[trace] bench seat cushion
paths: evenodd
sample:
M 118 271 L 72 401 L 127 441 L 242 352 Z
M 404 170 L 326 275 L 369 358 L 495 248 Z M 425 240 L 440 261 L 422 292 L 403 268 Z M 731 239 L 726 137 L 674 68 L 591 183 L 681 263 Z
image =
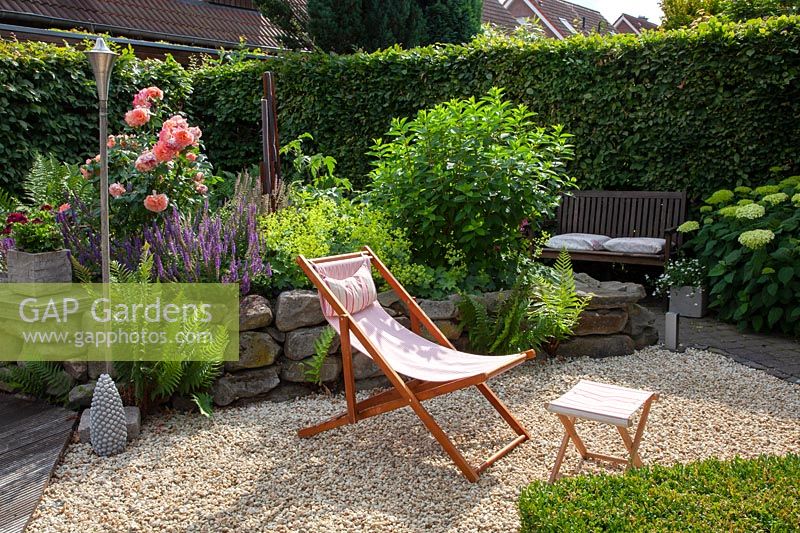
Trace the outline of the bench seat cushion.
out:
M 666 244 L 665 239 L 657 238 L 616 238 L 608 240 L 603 243 L 603 249 L 612 252 L 623 253 L 646 254 L 659 254 L 663 252 Z
M 554 249 L 565 249 L 569 251 L 592 251 L 603 250 L 603 244 L 611 239 L 603 235 L 578 233 L 566 233 L 568 234 L 555 235 L 548 240 L 545 246 Z

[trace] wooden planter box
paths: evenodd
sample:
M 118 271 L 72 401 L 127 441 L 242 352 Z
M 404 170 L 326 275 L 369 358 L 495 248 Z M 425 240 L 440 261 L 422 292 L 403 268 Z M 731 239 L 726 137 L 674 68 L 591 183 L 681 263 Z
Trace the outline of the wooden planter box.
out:
M 72 283 L 72 269 L 68 250 L 60 250 L 49 252 L 31 253 L 14 250 L 9 250 L 6 254 L 7 258 L 8 282 L 13 283 Z
M 669 307 L 669 312 L 674 312 L 684 317 L 697 318 L 704 317 L 707 311 L 708 295 L 706 288 L 701 287 L 694 287 L 688 286 L 678 287 L 674 286 L 670 288 Z

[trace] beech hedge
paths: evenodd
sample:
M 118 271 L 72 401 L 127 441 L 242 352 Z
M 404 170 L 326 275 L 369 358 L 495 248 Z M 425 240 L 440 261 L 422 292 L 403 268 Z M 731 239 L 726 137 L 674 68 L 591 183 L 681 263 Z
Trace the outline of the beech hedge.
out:
M 93 74 L 85 53 L 73 47 L 59 47 L 51 44 L 0 40 L 0 161 L 0 187 L 12 191 L 18 190 L 22 180 L 32 165 L 35 153 L 53 153 L 61 162 L 80 163 L 88 157 L 93 157 L 98 152 L 98 104 Z M 109 99 L 109 132 L 119 131 L 123 125 L 124 112 L 131 107 L 133 95 L 140 86 L 158 85 L 170 95 L 170 102 L 173 108 L 180 109 L 191 90 L 190 74 L 171 58 L 165 61 L 137 59 L 129 49 L 121 49 L 110 43 L 111 47 L 120 54 L 113 71 Z
M 479 38 L 466 45 L 450 45 L 342 56 L 319 54 L 289 54 L 273 59 L 212 63 L 197 69 L 183 69 L 175 62 L 140 61 L 124 56 L 114 73 L 112 120 L 119 120 L 136 87 L 154 83 L 174 95 L 193 93 L 185 105 L 192 121 L 202 126 L 209 159 L 221 169 L 235 171 L 260 161 L 260 76 L 266 69 L 276 72 L 281 139 L 290 140 L 307 131 L 313 134 L 318 150 L 338 159 L 338 172 L 364 188 L 371 167 L 367 153 L 375 139 L 384 135 L 394 117 L 405 117 L 450 99 L 485 95 L 491 87 L 503 87 L 507 98 L 530 107 L 541 125 L 564 124 L 564 131 L 574 135 L 575 159 L 567 168 L 581 188 L 687 190 L 694 196 L 763 179 L 774 165 L 800 173 L 800 79 L 800 17 L 779 17 L 736 24 L 711 20 L 693 29 L 635 35 L 576 37 L 564 41 L 542 40 L 532 43 L 512 38 Z M 75 161 L 92 153 L 96 132 L 93 88 L 89 66 L 82 53 L 49 45 L 1 42 L 0 47 L 0 106 L 5 112 L 0 128 L 0 184 L 14 187 L 32 160 L 32 150 L 52 151 L 65 160 Z
M 667 190 L 688 190 L 694 197 L 766 177 L 769 168 L 780 164 L 798 170 L 800 146 L 800 17 L 780 17 L 738 24 L 709 21 L 695 29 L 645 34 L 641 39 L 631 35 L 578 37 L 563 41 L 549 40 L 527 43 L 520 40 L 480 38 L 467 45 L 431 47 L 344 56 L 290 55 L 276 60 L 200 69 L 194 76 L 195 92 L 191 104 L 196 120 L 205 125 L 210 158 L 233 168 L 253 163 L 259 159 L 259 77 L 267 68 L 276 72 L 281 136 L 287 140 L 307 131 L 312 133 L 320 151 L 337 158 L 339 173 L 362 187 L 371 166 L 366 151 L 388 130 L 392 117 L 405 117 L 454 97 L 483 96 L 493 86 L 504 87 L 506 97 L 529 106 L 542 125 L 564 124 L 564 131 L 573 134 L 576 156 L 568 169 L 581 188 Z

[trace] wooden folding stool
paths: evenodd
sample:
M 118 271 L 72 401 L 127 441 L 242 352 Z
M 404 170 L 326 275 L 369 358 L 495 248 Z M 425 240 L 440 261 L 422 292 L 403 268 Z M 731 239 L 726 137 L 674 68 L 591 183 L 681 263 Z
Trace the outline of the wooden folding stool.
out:
M 553 483 L 557 477 L 570 439 L 583 459 L 599 460 L 641 468 L 642 463 L 638 452 L 652 403 L 659 398 L 657 393 L 595 382 L 586 380 L 582 380 L 561 397 L 546 404 L 546 409 L 556 414 L 566 430 L 548 482 Z M 617 457 L 589 452 L 577 432 L 574 424 L 577 418 L 609 424 L 616 427 L 629 453 L 629 458 Z M 629 430 L 639 409 L 643 409 L 634 435 L 629 434 Z

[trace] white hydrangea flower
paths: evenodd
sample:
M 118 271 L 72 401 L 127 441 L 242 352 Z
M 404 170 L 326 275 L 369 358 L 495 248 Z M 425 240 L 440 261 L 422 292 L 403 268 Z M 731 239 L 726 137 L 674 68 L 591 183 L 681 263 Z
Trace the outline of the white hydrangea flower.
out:
M 781 192 L 765 195 L 762 200 L 767 203 L 774 205 L 777 205 L 789 199 L 788 194 Z
M 765 212 L 765 208 L 758 204 L 747 204 L 749 205 L 739 206 L 736 208 L 735 215 L 737 219 L 745 219 L 752 220 L 760 218 L 764 216 Z
M 677 227 L 677 231 L 681 233 L 687 233 L 693 231 L 699 230 L 700 226 L 699 222 L 695 221 L 687 221 Z
M 753 250 L 761 248 L 765 246 L 775 238 L 775 234 L 771 230 L 757 229 L 744 232 L 739 236 L 738 241 L 739 243 L 748 248 Z

